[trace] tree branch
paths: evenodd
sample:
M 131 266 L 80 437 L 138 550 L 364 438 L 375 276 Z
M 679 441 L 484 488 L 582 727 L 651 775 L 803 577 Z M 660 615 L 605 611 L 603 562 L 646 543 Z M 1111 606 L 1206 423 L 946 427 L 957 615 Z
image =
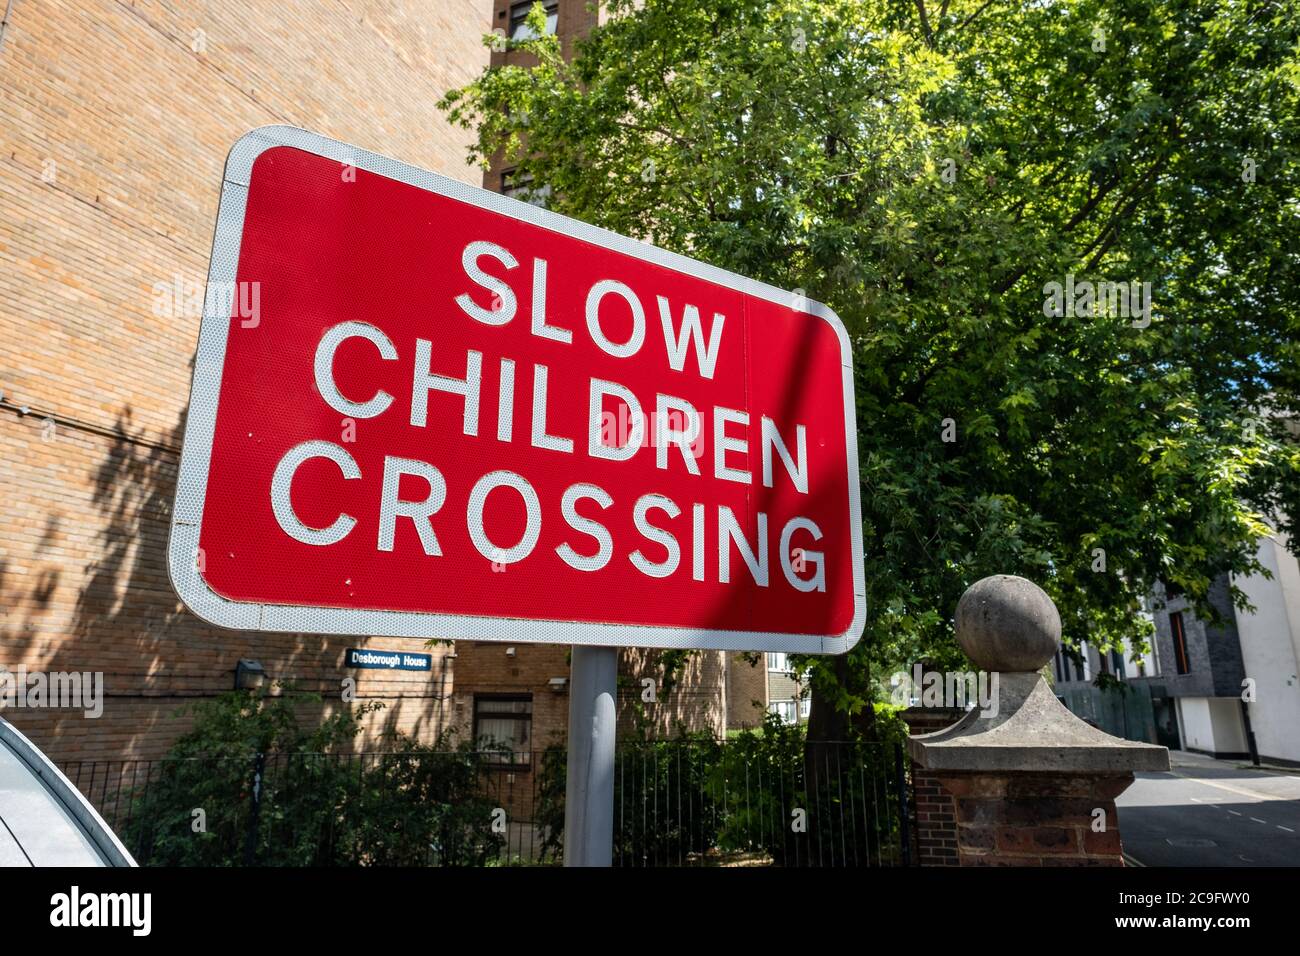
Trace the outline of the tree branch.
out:
M 914 0 L 919 16 L 921 25 L 927 44 L 933 47 L 933 36 L 924 4 L 924 0 Z
M 959 31 L 967 26 L 974 20 L 995 1 L 993 0 L 986 0 L 986 2 L 982 5 L 958 25 L 957 30 Z

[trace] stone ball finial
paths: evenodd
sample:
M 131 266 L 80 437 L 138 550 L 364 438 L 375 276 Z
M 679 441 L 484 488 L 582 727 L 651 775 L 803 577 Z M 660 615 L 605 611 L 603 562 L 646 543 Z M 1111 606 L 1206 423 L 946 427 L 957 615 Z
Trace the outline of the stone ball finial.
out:
M 958 642 L 974 665 L 981 670 L 1005 672 L 1030 672 L 1038 670 L 1051 660 L 1060 644 L 1061 624 L 1059 613 L 1053 601 L 1039 586 L 1024 578 L 1011 575 L 995 575 L 981 579 L 967 589 L 958 603 L 955 620 L 955 631 Z

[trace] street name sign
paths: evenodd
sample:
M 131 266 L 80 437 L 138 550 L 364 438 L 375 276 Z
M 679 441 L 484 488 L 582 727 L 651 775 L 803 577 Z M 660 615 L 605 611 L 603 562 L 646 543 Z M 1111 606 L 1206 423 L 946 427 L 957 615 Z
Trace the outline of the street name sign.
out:
M 824 304 L 297 128 L 269 127 L 248 133 L 226 161 L 168 550 L 171 579 L 183 602 L 201 618 L 224 627 L 269 631 L 625 646 L 843 653 L 859 639 L 866 614 L 850 340 L 840 320 Z
M 432 655 L 425 654 L 362 648 L 348 648 L 345 653 L 345 666 L 350 668 L 369 669 L 390 669 L 416 671 L 432 671 Z

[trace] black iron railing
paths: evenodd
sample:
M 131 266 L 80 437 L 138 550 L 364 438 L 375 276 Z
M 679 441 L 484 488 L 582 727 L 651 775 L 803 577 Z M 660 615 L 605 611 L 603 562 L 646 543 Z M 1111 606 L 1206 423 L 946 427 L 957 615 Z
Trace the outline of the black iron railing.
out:
M 93 802 L 142 865 L 389 866 L 547 865 L 562 862 L 566 751 L 556 748 L 508 755 L 499 750 L 338 754 L 241 754 L 131 761 L 87 761 L 65 765 L 66 774 Z M 825 743 L 774 746 L 753 736 L 723 741 L 696 738 L 623 744 L 616 753 L 613 862 L 617 866 L 752 865 L 805 866 L 896 866 L 910 863 L 906 760 L 897 744 Z

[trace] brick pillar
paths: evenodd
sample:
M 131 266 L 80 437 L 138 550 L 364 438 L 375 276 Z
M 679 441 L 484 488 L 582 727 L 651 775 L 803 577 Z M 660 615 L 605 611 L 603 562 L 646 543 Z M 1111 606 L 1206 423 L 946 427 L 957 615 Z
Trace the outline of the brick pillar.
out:
M 1133 773 L 1107 774 L 1002 773 L 954 772 L 928 775 L 941 795 L 932 799 L 935 806 L 946 808 L 943 818 L 954 821 L 936 848 L 936 859 L 947 860 L 947 841 L 953 843 L 952 861 L 930 865 L 991 866 L 1124 866 L 1114 800 L 1133 782 Z
M 958 866 L 957 824 L 951 794 L 945 790 L 939 778 L 931 772 L 914 765 L 911 776 L 914 816 L 913 829 L 917 850 L 917 863 L 922 866 Z M 927 734 L 942 730 L 954 724 L 965 715 L 965 711 L 958 708 L 943 708 L 914 706 L 901 711 L 900 715 L 913 735 Z
M 944 786 L 940 778 L 933 773 L 914 767 L 912 777 L 912 791 L 915 810 L 915 834 L 917 849 L 917 863 L 922 866 L 960 866 L 956 814 L 952 794 Z
M 909 736 L 917 817 L 918 859 L 923 866 L 1123 866 L 1115 799 L 1132 783 L 1134 770 L 1168 770 L 1167 749 L 1115 738 L 1083 722 L 1062 706 L 1037 670 L 1054 656 L 1060 637 L 1059 614 L 1048 596 L 1026 579 L 1000 575 L 977 582 L 961 597 L 956 616 L 956 638 L 993 691 L 987 709 L 973 710 L 942 731 Z

